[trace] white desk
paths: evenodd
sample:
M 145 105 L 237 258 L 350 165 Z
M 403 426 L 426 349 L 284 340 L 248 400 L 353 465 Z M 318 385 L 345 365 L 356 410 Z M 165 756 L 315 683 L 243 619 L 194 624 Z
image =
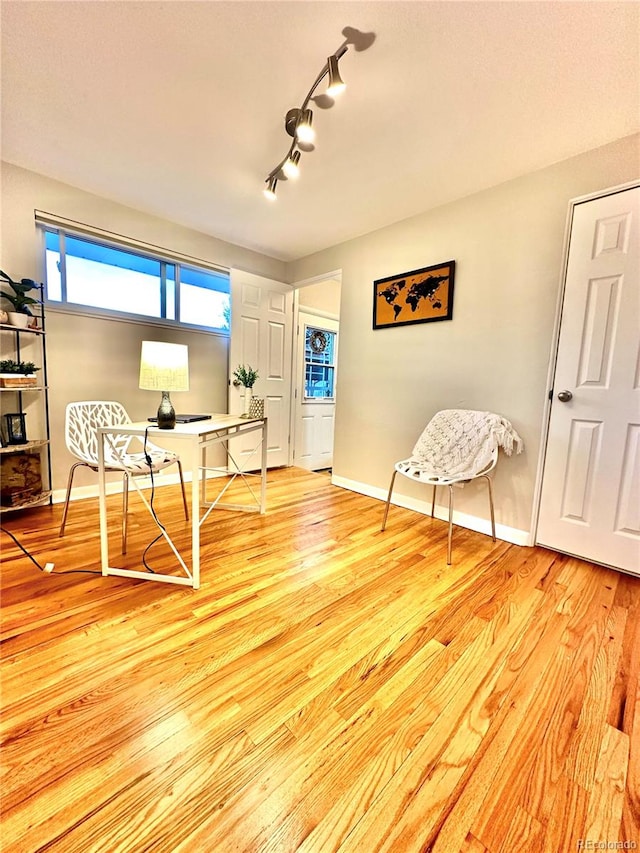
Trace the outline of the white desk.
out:
M 200 526 L 215 507 L 234 510 L 264 513 L 266 504 L 267 419 L 251 419 L 225 414 L 212 414 L 211 419 L 185 424 L 177 424 L 174 430 L 162 430 L 147 421 L 98 428 L 99 494 L 102 576 L 115 575 L 185 585 L 198 589 L 200 585 Z M 179 453 L 185 471 L 191 470 L 192 565 L 190 570 L 167 532 L 158 525 L 158 529 L 173 551 L 186 576 L 178 576 L 113 567 L 109 565 L 109 552 L 106 499 L 105 460 L 105 442 L 116 456 L 120 456 L 112 440 L 114 436 L 137 436 L 143 443 L 146 434 L 149 440 L 162 446 L 162 437 L 181 440 L 185 445 L 185 453 Z M 261 432 L 257 449 L 260 453 L 260 489 L 258 494 L 251 487 L 247 472 L 239 466 L 229 448 L 229 440 L 257 431 Z M 220 500 L 237 476 L 244 480 L 253 499 L 253 504 L 226 504 Z M 216 499 L 210 503 L 206 499 L 206 470 L 222 471 L 231 477 Z M 220 443 L 225 447 L 229 465 L 223 469 L 207 469 L 205 465 L 205 448 Z M 152 506 L 132 475 L 131 480 L 152 517 Z M 245 462 L 245 466 L 251 462 L 251 455 Z M 201 517 L 201 507 L 206 510 Z

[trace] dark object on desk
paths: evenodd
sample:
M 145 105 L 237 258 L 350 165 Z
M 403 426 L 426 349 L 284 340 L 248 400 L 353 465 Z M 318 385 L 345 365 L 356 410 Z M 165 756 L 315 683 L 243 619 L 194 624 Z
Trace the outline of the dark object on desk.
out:
M 211 419 L 211 415 L 207 414 L 176 414 L 175 419 L 177 423 L 188 423 L 205 420 Z M 157 422 L 158 418 L 154 416 L 147 419 L 150 422 Z

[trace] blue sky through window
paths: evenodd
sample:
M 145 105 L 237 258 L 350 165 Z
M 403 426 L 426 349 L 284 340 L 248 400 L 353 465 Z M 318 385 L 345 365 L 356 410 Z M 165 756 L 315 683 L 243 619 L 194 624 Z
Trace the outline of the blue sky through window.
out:
M 47 274 L 47 298 L 52 301 L 97 308 L 104 310 L 175 321 L 179 309 L 178 322 L 228 332 L 230 316 L 230 284 L 228 274 L 171 262 L 95 241 L 65 234 L 62 241 L 60 231 L 45 229 L 46 270 Z

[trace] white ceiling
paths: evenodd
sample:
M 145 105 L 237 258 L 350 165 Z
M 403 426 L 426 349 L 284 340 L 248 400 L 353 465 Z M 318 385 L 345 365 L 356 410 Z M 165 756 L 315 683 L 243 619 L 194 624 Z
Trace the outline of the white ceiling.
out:
M 2 156 L 7 161 L 128 205 L 284 260 L 295 259 L 630 134 L 640 129 L 638 40 L 640 4 L 634 2 L 310 2 L 304 0 L 243 2 L 125 0 L 121 2 L 30 2 L 2 0 Z M 339 65 L 348 88 L 330 110 L 313 109 L 317 150 L 302 157 L 299 181 L 278 184 L 278 201 L 270 204 L 262 195 L 265 176 L 285 155 L 290 141 L 283 128 L 286 110 L 299 106 L 329 55 L 343 43 L 342 29 L 348 26 L 377 34 L 367 51 L 349 50 Z

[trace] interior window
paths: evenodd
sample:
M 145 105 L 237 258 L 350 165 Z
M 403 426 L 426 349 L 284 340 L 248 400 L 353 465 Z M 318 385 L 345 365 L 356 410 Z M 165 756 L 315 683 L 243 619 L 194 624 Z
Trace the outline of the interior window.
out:
M 48 301 L 97 309 L 107 312 L 166 320 L 228 333 L 230 329 L 230 281 L 227 273 L 174 262 L 103 242 L 82 237 L 47 227 L 45 231 L 46 290 Z

